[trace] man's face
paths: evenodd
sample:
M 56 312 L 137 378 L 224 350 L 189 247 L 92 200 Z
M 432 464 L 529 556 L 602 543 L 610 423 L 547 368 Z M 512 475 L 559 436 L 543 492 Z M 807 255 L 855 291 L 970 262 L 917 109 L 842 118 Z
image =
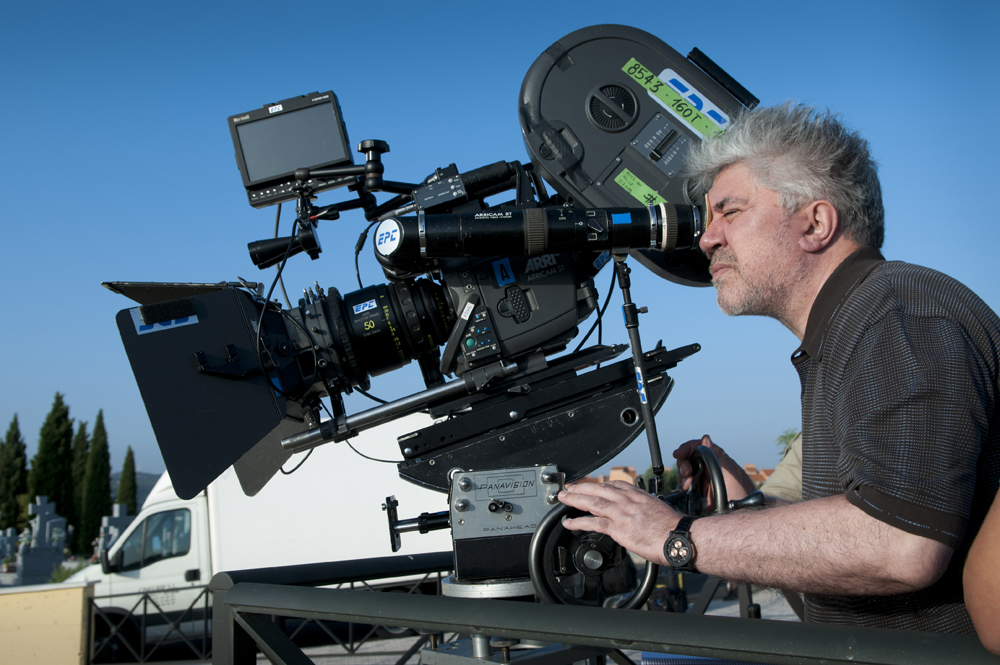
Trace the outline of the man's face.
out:
M 790 294 L 805 275 L 806 268 L 794 237 L 792 221 L 794 217 L 785 215 L 777 193 L 756 184 L 748 168 L 740 163 L 724 169 L 716 178 L 708 196 L 714 219 L 699 244 L 711 259 L 710 269 L 720 308 L 725 313 L 732 316 L 745 315 L 769 316 L 783 321 Z

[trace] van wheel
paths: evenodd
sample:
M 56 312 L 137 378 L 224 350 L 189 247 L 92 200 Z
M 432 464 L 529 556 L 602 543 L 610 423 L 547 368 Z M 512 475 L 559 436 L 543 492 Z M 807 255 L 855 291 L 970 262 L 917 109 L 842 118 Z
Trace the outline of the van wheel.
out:
M 130 645 L 136 653 L 140 653 L 139 645 L 138 632 L 130 618 L 119 628 L 115 637 L 108 641 L 112 628 L 101 618 L 95 618 L 97 624 L 95 628 L 94 639 L 91 652 L 94 663 L 113 663 L 136 662 L 136 658 L 126 644 Z M 122 619 L 122 615 L 116 614 L 108 614 L 108 619 L 112 621 L 117 625 Z

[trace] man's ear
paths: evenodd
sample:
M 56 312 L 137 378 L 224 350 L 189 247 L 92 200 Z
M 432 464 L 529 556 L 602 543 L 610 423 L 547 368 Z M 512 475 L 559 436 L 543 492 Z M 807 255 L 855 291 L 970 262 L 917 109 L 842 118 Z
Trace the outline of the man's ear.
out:
M 805 251 L 811 253 L 819 252 L 828 247 L 835 239 L 839 226 L 839 218 L 836 210 L 830 202 L 825 200 L 818 200 L 810 203 L 803 207 L 798 215 L 800 223 L 801 234 L 799 240 L 800 247 Z

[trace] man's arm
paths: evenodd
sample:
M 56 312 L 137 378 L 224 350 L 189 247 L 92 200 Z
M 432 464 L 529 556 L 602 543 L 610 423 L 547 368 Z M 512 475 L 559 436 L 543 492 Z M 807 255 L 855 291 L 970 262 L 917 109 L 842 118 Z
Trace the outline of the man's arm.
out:
M 1000 655 L 1000 497 L 993 501 L 992 507 L 974 541 L 967 558 L 963 574 L 965 602 L 978 634 L 984 646 L 993 653 Z
M 842 495 L 760 510 L 742 511 L 698 519 L 691 526 L 691 539 L 698 553 L 694 563 L 699 572 L 727 579 L 805 592 L 847 595 L 878 595 L 914 591 L 931 585 L 944 573 L 953 550 L 941 543 L 894 528 L 870 516 L 849 503 Z M 560 500 L 593 515 L 565 521 L 566 528 L 606 533 L 629 550 L 660 564 L 666 564 L 661 546 L 682 515 L 654 497 L 625 483 L 580 484 L 560 495 Z

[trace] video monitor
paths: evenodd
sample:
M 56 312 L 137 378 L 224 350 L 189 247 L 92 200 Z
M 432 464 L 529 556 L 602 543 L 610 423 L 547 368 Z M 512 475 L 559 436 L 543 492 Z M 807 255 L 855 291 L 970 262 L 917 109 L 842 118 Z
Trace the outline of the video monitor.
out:
M 250 204 L 255 208 L 295 199 L 293 172 L 302 168 L 314 169 L 353 164 L 353 156 L 337 98 L 331 91 L 292 98 L 228 118 L 237 161 Z M 317 179 L 310 182 L 313 193 L 353 183 L 353 176 L 327 179 Z

